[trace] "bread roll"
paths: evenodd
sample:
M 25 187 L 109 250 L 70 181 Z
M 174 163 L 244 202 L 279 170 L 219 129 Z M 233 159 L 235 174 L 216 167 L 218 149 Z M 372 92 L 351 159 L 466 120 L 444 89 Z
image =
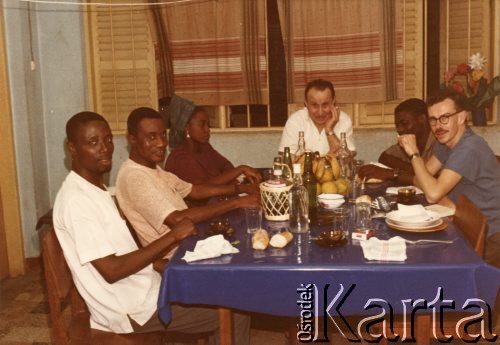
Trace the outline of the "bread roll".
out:
M 252 236 L 252 245 L 253 249 L 258 250 L 265 250 L 269 244 L 269 236 L 266 230 L 262 229 L 258 229 Z
M 288 231 L 283 231 L 285 232 L 278 233 L 272 236 L 270 243 L 271 246 L 277 248 L 282 248 L 286 246 L 293 238 L 293 234 L 292 233 Z

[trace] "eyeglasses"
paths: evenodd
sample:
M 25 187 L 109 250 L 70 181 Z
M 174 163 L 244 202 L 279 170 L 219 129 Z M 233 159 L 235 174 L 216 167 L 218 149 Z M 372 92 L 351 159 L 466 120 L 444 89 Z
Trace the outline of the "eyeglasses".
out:
M 437 118 L 435 117 L 430 117 L 429 116 L 428 121 L 431 126 L 435 126 L 436 125 L 438 121 L 442 124 L 447 124 L 449 121 L 450 117 L 454 116 L 461 112 L 463 110 L 459 110 L 454 113 L 450 114 L 441 115 L 441 116 Z

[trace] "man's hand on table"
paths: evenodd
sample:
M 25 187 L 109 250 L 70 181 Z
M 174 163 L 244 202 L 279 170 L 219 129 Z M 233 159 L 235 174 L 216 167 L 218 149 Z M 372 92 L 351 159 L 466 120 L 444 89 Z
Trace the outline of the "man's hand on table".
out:
M 239 184 L 237 187 L 237 191 L 239 195 L 239 193 L 254 194 L 259 194 L 260 196 L 260 190 L 259 183 L 244 184 L 243 182 L 243 184 Z
M 239 167 L 244 175 L 249 182 L 254 183 L 259 183 L 262 181 L 262 177 L 259 171 L 258 170 L 246 165 L 239 166 Z
M 252 194 L 244 196 L 235 199 L 239 208 L 262 207 L 261 206 L 261 199 L 260 194 Z
M 183 218 L 183 219 L 174 225 L 171 226 L 171 230 L 170 233 L 175 239 L 175 240 L 179 242 L 186 238 L 190 236 L 195 235 L 199 232 L 198 231 L 192 220 L 188 218 Z
M 153 262 L 153 269 L 161 274 L 164 270 L 167 265 L 168 265 L 169 261 L 169 259 L 159 259 Z
M 369 164 L 361 167 L 360 168 L 358 172 L 359 177 L 362 179 L 366 178 L 367 179 L 373 178 L 383 180 L 390 180 L 394 178 L 394 170 L 392 169 L 387 169 L 376 166 L 376 165 Z

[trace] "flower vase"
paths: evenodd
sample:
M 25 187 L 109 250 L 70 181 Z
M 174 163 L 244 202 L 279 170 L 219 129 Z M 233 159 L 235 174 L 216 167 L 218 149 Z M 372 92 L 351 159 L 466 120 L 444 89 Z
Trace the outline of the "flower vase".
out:
M 486 112 L 485 108 L 476 108 L 471 111 L 473 125 L 476 126 L 485 126 L 487 125 L 487 121 Z

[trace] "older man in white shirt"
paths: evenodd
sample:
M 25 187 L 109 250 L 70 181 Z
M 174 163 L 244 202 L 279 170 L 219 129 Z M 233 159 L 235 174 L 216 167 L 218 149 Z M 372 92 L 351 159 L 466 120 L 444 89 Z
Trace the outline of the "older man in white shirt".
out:
M 283 152 L 285 147 L 289 146 L 292 153 L 296 152 L 298 144 L 299 131 L 303 131 L 307 150 L 318 151 L 322 156 L 329 152 L 336 153 L 340 146 L 340 134 L 345 131 L 346 135 L 348 148 L 352 151 L 356 151 L 353 139 L 352 121 L 348 115 L 336 107 L 335 91 L 332 82 L 321 79 L 317 79 L 308 83 L 305 89 L 305 105 L 306 107 L 293 113 L 288 119 L 282 134 L 279 151 Z

